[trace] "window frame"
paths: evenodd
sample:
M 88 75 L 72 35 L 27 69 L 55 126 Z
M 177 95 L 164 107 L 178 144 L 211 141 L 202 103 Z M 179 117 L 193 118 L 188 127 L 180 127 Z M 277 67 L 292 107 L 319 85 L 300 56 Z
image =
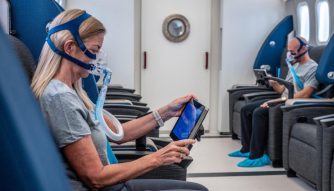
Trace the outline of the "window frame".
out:
M 296 8 L 297 18 L 297 35 L 304 37 L 308 42 L 310 39 L 310 35 L 311 31 L 310 26 L 310 9 L 309 4 L 305 1 L 303 1 L 298 3 Z M 308 23 L 305 22 L 305 25 L 308 24 L 308 29 L 306 29 L 305 34 L 306 35 L 302 35 L 302 20 L 301 16 L 302 12 L 301 13 L 302 8 L 300 7 L 306 7 L 306 8 L 308 12 L 307 19 L 308 19 Z M 307 35 L 309 36 L 306 36 Z
M 331 36 L 330 32 L 331 26 L 331 22 L 330 9 L 328 0 L 317 0 L 315 3 L 315 9 L 316 27 L 316 40 L 317 44 L 327 44 Z M 320 3 L 323 3 L 321 2 L 325 2 L 327 3 L 328 11 L 328 35 L 326 40 L 324 41 L 320 41 L 320 34 L 319 36 L 320 26 L 319 22 L 320 20 L 320 14 L 321 12 L 319 6 L 320 8 Z

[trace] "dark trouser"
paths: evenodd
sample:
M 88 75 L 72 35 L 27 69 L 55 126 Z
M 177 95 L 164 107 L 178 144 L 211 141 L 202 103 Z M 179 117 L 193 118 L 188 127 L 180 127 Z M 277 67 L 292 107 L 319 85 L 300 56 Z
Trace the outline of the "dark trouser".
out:
M 177 180 L 157 179 L 134 179 L 117 185 L 102 189 L 99 191 L 170 191 L 174 190 L 181 191 L 208 191 L 208 189 L 201 185 L 196 183 L 181 181 Z
M 255 159 L 260 157 L 264 154 L 265 148 L 267 142 L 268 134 L 268 128 L 269 108 L 264 108 L 258 107 L 266 101 L 261 100 L 248 104 L 242 108 L 240 113 L 241 115 L 241 141 L 242 145 L 241 152 L 250 152 L 249 159 Z

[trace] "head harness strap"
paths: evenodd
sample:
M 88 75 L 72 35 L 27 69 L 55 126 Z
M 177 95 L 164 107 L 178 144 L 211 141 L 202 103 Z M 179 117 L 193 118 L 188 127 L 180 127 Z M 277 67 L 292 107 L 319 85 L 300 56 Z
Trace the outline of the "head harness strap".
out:
M 308 47 L 308 44 L 304 42 L 301 38 L 296 36 L 295 38 L 299 41 L 299 47 L 297 51 L 299 52 L 304 46 L 307 47 Z
M 304 46 L 307 48 L 307 50 L 306 50 L 302 53 L 294 58 L 297 59 L 301 57 L 307 53 L 308 52 L 308 44 L 306 43 L 300 38 L 296 36 L 295 38 L 299 41 L 299 47 L 297 51 L 299 52 Z
M 80 37 L 79 30 L 81 23 L 87 19 L 92 16 L 85 12 L 83 14 L 76 18 L 66 23 L 57 26 L 49 30 L 48 33 L 46 40 L 50 48 L 57 54 L 84 68 L 88 70 L 92 70 L 95 66 L 92 64 L 88 64 L 77 59 L 58 49 L 54 44 L 51 39 L 51 35 L 62 30 L 69 30 L 73 36 L 79 47 L 84 53 L 86 56 L 92 59 L 96 59 L 96 55 L 92 53 L 87 49 L 82 40 Z

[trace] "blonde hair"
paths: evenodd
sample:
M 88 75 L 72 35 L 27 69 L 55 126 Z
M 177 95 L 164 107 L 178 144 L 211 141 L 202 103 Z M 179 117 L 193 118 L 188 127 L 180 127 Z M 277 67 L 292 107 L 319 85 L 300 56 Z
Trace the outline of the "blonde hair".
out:
M 33 92 L 38 99 L 41 97 L 45 89 L 49 83 L 54 77 L 59 69 L 62 57 L 52 51 L 48 44 L 44 43 L 36 70 L 32 80 L 31 87 Z M 82 40 L 84 41 L 88 38 L 106 32 L 106 30 L 102 23 L 95 18 L 91 16 L 82 23 L 79 28 L 79 33 Z M 51 28 L 67 22 L 76 18 L 84 13 L 84 10 L 74 9 L 65 11 L 60 14 L 51 22 L 50 27 Z M 71 33 L 67 30 L 63 30 L 52 34 L 51 39 L 55 45 L 59 50 L 64 51 L 63 47 L 66 41 L 71 40 L 75 40 Z M 83 91 L 81 80 L 77 80 L 73 85 L 74 88 L 78 95 L 82 100 L 87 108 L 87 109 L 91 110 L 93 107 L 92 103 L 84 90 Z

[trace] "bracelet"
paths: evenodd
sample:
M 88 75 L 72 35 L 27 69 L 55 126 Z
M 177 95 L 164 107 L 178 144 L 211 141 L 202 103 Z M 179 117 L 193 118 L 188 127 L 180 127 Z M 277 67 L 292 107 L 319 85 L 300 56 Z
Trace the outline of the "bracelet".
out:
M 155 120 L 159 126 L 159 127 L 163 127 L 164 125 L 164 123 L 159 113 L 158 114 L 158 110 L 157 112 L 156 110 L 152 112 Z

